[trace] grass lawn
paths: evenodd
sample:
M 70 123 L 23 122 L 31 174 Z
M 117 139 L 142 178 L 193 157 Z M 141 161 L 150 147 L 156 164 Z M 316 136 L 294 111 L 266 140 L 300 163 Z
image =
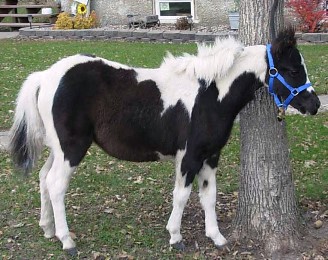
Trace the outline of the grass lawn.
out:
M 322 45 L 299 45 L 299 49 L 304 57 L 311 82 L 313 83 L 316 90 L 318 94 L 328 94 L 328 69 L 327 71 L 328 63 L 328 44 Z
M 144 163 L 122 162 L 108 156 L 94 145 L 79 167 L 71 182 L 66 201 L 68 223 L 73 233 L 77 235 L 76 241 L 80 253 L 79 258 L 92 259 L 102 256 L 117 259 L 174 259 L 183 257 L 187 259 L 211 259 L 217 251 L 209 240 L 204 239 L 203 216 L 200 210 L 197 196 L 192 196 L 182 223 L 182 234 L 189 239 L 186 244 L 194 248 L 195 240 L 200 248 L 181 254 L 170 250 L 168 245 L 169 235 L 165 228 L 171 209 L 172 193 L 174 181 L 174 167 L 172 162 Z M 154 67 L 159 65 L 167 50 L 176 55 L 185 52 L 193 52 L 197 49 L 194 44 L 175 45 L 171 44 L 160 44 L 108 42 L 28 41 L 2 40 L 0 44 L 0 105 L 0 129 L 8 129 L 11 123 L 15 97 L 22 82 L 29 73 L 44 69 L 62 57 L 78 53 L 89 53 L 134 66 L 147 67 Z M 10 159 L 5 152 L 0 152 L 0 259 L 67 259 L 66 255 L 62 252 L 60 243 L 54 239 L 45 239 L 38 225 L 40 207 L 37 168 L 30 178 L 24 178 L 13 172 Z M 312 116 L 303 116 L 299 115 L 287 116 L 287 121 L 291 152 L 292 167 L 299 201 L 313 201 L 323 204 L 328 202 L 328 112 Z M 237 123 L 228 144 L 223 151 L 218 172 L 219 202 L 237 191 L 239 166 L 239 128 Z M 304 54 L 312 80 L 322 82 L 317 89 L 319 93 L 328 93 L 327 74 L 328 45 L 303 45 L 299 47 Z M 234 209 L 229 209 L 227 214 L 222 211 L 222 204 L 218 202 L 218 218 L 223 221 Z M 199 221 L 202 225 L 197 225 L 194 221 Z M 197 205 L 196 209 L 189 205 Z M 197 240 L 200 236 L 204 240 Z

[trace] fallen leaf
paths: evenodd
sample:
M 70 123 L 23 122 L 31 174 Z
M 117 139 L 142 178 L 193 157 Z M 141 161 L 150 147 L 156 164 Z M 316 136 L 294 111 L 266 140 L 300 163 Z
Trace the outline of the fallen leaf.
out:
M 106 208 L 104 211 L 104 213 L 111 214 L 113 214 L 114 210 L 113 208 Z
M 140 184 L 144 181 L 143 180 L 142 176 L 138 176 L 137 178 L 138 179 L 133 182 L 135 184 Z
M 73 240 L 77 238 L 76 234 L 70 231 L 70 233 L 69 231 L 70 236 Z
M 315 165 L 317 163 L 315 161 L 311 160 L 306 160 L 304 163 L 304 167 L 309 168 Z
M 318 229 L 322 227 L 323 223 L 321 220 L 317 220 L 316 222 L 315 220 L 314 226 L 317 230 Z
M 128 254 L 124 252 L 125 253 L 123 253 L 119 255 L 118 254 L 118 259 L 123 259 L 132 260 L 135 258 L 133 256 L 129 255 Z
M 324 213 L 320 215 L 320 218 L 328 218 L 328 210 L 327 210 L 323 212 Z
M 22 223 L 14 223 L 16 224 L 11 224 L 10 227 L 13 228 L 19 228 L 24 226 L 26 224 Z

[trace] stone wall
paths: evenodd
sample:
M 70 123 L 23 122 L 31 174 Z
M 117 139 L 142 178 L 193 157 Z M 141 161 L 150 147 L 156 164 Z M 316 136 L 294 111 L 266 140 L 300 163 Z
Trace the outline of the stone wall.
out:
M 22 39 L 28 38 L 29 39 L 46 39 L 48 40 L 53 39 L 62 40 L 66 39 L 71 40 L 107 40 L 130 41 L 155 42 L 171 42 L 175 43 L 192 42 L 213 42 L 218 37 L 225 38 L 229 36 L 237 38 L 237 32 L 225 33 L 199 32 L 189 31 L 190 30 L 182 31 L 176 30 L 172 31 L 141 29 L 103 29 L 99 28 L 97 29 L 67 30 L 53 30 L 50 26 L 49 28 L 37 29 L 25 27 L 19 30 L 19 37 Z
M 71 40 L 108 40 L 131 41 L 156 42 L 171 42 L 175 43 L 192 42 L 213 42 L 217 37 L 221 38 L 232 37 L 238 38 L 238 32 L 218 33 L 208 32 L 182 31 L 176 30 L 172 31 L 144 29 L 104 29 L 100 28 L 94 29 L 72 30 L 53 30 L 51 27 L 47 28 L 31 28 L 27 27 L 19 29 L 19 37 L 22 39 L 57 39 L 62 40 L 66 39 Z M 297 33 L 296 36 L 299 42 L 328 43 L 328 33 Z
M 110 24 L 127 24 L 127 14 L 140 14 L 141 16 L 155 14 L 155 10 L 154 5 L 155 0 L 91 0 L 91 9 L 96 11 L 101 22 L 101 26 L 106 26 Z M 228 25 L 228 10 L 232 8 L 234 1 L 232 0 L 194 0 L 195 11 L 195 15 L 194 19 L 198 20 L 200 26 L 207 26 Z
M 102 27 L 106 26 L 110 24 L 127 24 L 127 14 L 139 14 L 143 16 L 153 14 L 153 0 L 91 0 L 91 9 L 96 11 L 97 14 L 100 19 L 100 22 Z
M 199 25 L 204 26 L 229 25 L 228 24 L 228 11 L 232 8 L 233 4 L 233 0 L 195 0 L 195 8 L 196 18 L 199 22 Z

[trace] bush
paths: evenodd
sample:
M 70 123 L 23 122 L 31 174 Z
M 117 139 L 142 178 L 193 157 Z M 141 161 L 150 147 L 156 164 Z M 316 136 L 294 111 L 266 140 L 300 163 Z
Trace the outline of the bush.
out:
M 300 22 L 300 30 L 303 32 L 311 32 L 311 33 L 320 31 L 324 30 L 327 26 L 327 21 L 326 12 L 323 7 L 324 7 L 324 0 L 289 0 L 286 2 L 286 6 L 292 9 L 292 10 L 296 15 Z
M 92 11 L 90 15 L 91 16 L 85 17 L 81 15 L 76 15 L 74 21 L 74 29 L 86 29 L 95 28 L 97 25 L 97 17 L 95 11 Z
M 87 17 L 83 15 L 79 15 L 79 14 L 74 17 L 70 16 L 68 13 L 64 12 L 60 13 L 58 16 L 54 29 L 62 29 L 66 30 L 71 29 L 86 29 L 95 28 L 97 25 L 97 17 L 95 11 L 92 11 L 90 15 Z
M 71 16 L 67 13 L 65 12 L 63 12 L 59 14 L 56 21 L 54 29 L 64 29 L 68 30 L 69 29 L 73 29 L 73 20 Z
M 175 25 L 176 29 L 181 30 L 187 30 L 191 27 L 190 26 L 188 22 L 188 18 L 186 17 L 180 17 L 182 18 L 178 18 L 176 23 Z

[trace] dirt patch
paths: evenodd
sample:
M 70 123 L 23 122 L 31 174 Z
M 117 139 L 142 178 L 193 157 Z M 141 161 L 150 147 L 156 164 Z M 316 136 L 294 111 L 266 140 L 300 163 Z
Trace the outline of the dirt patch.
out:
M 182 233 L 186 247 L 186 253 L 191 254 L 193 253 L 195 257 L 200 256 L 210 259 L 289 259 L 294 260 L 298 259 L 307 260 L 313 259 L 318 260 L 328 259 L 328 210 L 327 203 L 308 201 L 302 201 L 300 206 L 304 222 L 305 230 L 304 235 L 299 241 L 299 247 L 294 249 L 287 249 L 283 252 L 279 252 L 279 256 L 265 257 L 263 245 L 260 241 L 242 241 L 230 242 L 224 249 L 216 249 L 210 239 L 206 238 L 204 228 L 204 214 L 200 207 L 198 197 L 196 193 L 192 193 L 188 206 L 186 207 L 182 222 Z M 218 200 L 217 210 L 220 230 L 224 236 L 229 237 L 229 235 L 237 204 L 237 194 L 220 194 Z M 177 255 L 183 258 L 184 254 L 182 253 Z M 314 224 L 318 222 L 321 223 L 318 227 Z

